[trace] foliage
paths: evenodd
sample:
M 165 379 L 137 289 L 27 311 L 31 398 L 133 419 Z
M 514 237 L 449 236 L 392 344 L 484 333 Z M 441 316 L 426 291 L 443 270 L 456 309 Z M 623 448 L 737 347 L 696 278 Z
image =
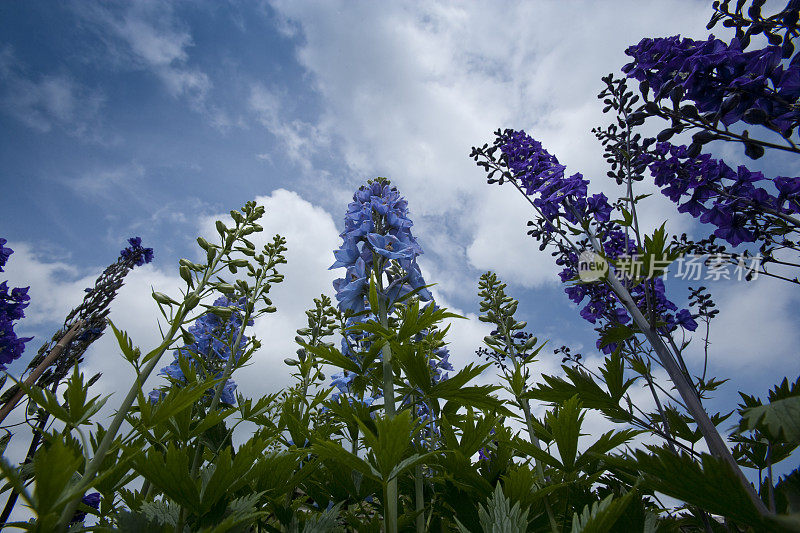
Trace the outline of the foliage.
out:
M 218 240 L 197 239 L 203 261 L 179 260 L 178 272 L 185 285 L 180 294 L 152 293 L 164 323 L 161 343 L 145 351 L 107 319 L 110 303 L 128 270 L 153 258 L 134 238 L 52 340 L 58 344 L 74 317 L 91 324 L 37 382 L 18 382 L 6 390 L 22 390 L 37 422 L 29 455 L 20 465 L 0 460 L 9 512 L 19 497 L 34 515 L 30 521 L 5 524 L 30 531 L 266 531 L 275 532 L 388 531 L 555 532 L 800 530 L 800 478 L 797 469 L 776 479 L 773 470 L 800 446 L 800 381 L 784 380 L 761 399 L 742 392 L 733 433 L 725 438 L 720 427 L 734 412 L 708 413 L 704 401 L 725 381 L 690 367 L 686 359 L 689 334 L 704 335 L 707 364 L 709 328 L 718 311 L 706 287 L 691 289 L 688 308 L 679 308 L 663 281 L 671 264 L 688 253 L 715 251 L 714 237 L 736 246 L 757 246 L 773 263 L 796 249 L 797 178 L 767 178 L 741 167 L 736 171 L 700 151 L 712 139 L 740 142 L 753 158 L 775 149 L 795 151 L 797 72 L 795 3 L 771 17 L 761 13 L 762 2 L 752 2 L 746 16 L 740 1 L 732 11 L 728 2 L 715 3 L 714 20 L 737 28 L 736 40 L 647 39 L 627 51 L 634 61 L 622 70 L 641 85 L 636 96 L 624 80 L 606 76 L 600 96 L 615 123 L 595 130 L 610 165 L 609 176 L 622 188 L 619 200 L 589 193 L 589 180 L 567 170 L 540 142 L 521 130 L 497 130 L 493 143 L 474 148 L 471 154 L 493 184 L 511 184 L 536 212 L 527 232 L 554 256 L 566 294 L 596 330 L 601 363 L 593 366 L 565 346 L 550 351 L 517 315 L 519 303 L 495 273 L 487 272 L 479 278 L 479 320 L 492 328 L 476 353 L 487 362 L 457 368 L 449 361 L 449 323 L 463 318 L 438 306 L 417 262 L 422 250 L 414 235 L 408 203 L 385 177 L 359 187 L 348 206 L 333 266 L 344 270 L 331 296 L 316 297 L 295 337 L 297 352 L 284 358 L 295 382 L 257 399 L 237 395 L 234 374 L 267 351 L 249 328 L 276 311 L 268 292 L 281 281 L 287 243 L 277 235 L 259 251 L 249 236 L 264 229 L 257 223 L 265 210 L 251 202 L 216 224 Z M 88 379 L 81 370 L 82 355 L 108 324 L 136 378 L 109 423 L 98 416 L 109 399 L 90 392 L 99 375 Z M 649 174 L 683 212 L 713 224 L 713 237 L 696 242 L 670 235 L 666 223 L 649 231 L 638 223 L 646 196 L 634 190 Z M 739 121 L 769 130 L 786 141 L 781 147 L 730 128 Z M 635 129 L 653 117 L 667 118 L 671 125 L 655 139 L 644 139 Z M 539 376 L 537 362 L 549 354 L 563 354 L 561 374 Z M 611 427 L 601 435 L 588 435 L 585 422 L 590 412 L 604 416 Z M 690 129 L 698 129 L 689 148 L 667 145 L 668 138 Z M 607 271 L 586 277 L 587 251 L 607 265 Z M 148 394 L 142 386 L 158 367 L 164 380 Z M 771 45 L 746 52 L 751 36 L 765 34 Z M 652 397 L 651 407 L 631 397 L 635 386 L 642 386 Z M 54 346 L 48 342 L 30 364 L 39 366 Z M 497 383 L 478 381 L 490 366 L 497 370 Z M 0 239 L 0 268 L 11 253 Z M 21 317 L 22 293 L 17 292 L 15 321 Z M 664 494 L 681 501 L 676 508 L 664 505 Z M 174 357 L 166 367 L 160 360 L 168 350 Z

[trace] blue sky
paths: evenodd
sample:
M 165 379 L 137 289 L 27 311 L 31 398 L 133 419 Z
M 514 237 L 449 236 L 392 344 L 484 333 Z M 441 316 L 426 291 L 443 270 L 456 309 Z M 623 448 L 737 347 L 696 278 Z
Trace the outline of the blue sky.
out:
M 106 264 L 114 260 L 128 236 L 138 235 L 156 251 L 156 262 L 131 274 L 110 315 L 144 348 L 158 341 L 150 289 L 178 292 L 177 259 L 196 255 L 195 236 L 211 231 L 214 218 L 255 198 L 267 206 L 265 239 L 276 232 L 286 236 L 290 250 L 286 282 L 274 290 L 279 312 L 255 326 L 265 345 L 251 372 L 239 379 L 242 393 L 262 395 L 288 383 L 283 358 L 293 353 L 292 339 L 315 295 L 333 292 L 330 284 L 337 274 L 327 271 L 352 191 L 367 178 L 387 175 L 409 200 L 415 232 L 426 253 L 421 266 L 439 301 L 472 319 L 454 324 L 452 350 L 457 364 L 469 362 L 487 330 L 477 319 L 477 280 L 482 271 L 495 270 L 522 302 L 520 314 L 535 335 L 595 356 L 593 330 L 570 305 L 557 280 L 551 258 L 524 234 L 529 208 L 513 190 L 486 185 L 484 175 L 468 157 L 470 147 L 490 140 L 497 127 L 525 128 L 573 171 L 591 178 L 594 190 L 617 196 L 590 128 L 608 122 L 596 97 L 602 76 L 626 63 L 625 48 L 646 36 L 682 35 L 704 39 L 711 2 L 683 0 L 604 2 L 546 2 L 458 3 L 298 2 L 277 0 L 273 2 L 5 2 L 0 5 L 0 153 L 3 206 L 0 233 L 15 251 L 5 273 L 13 285 L 31 286 L 29 317 L 18 326 L 19 333 L 37 335 L 28 348 L 34 353 Z M 723 309 L 713 332 L 712 371 L 734 380 L 720 395 L 731 402 L 738 387 L 759 396 L 784 375 L 798 376 L 797 290 L 762 279 L 755 284 L 716 283 L 714 297 Z M 129 379 L 109 338 L 104 338 L 87 354 L 87 370 L 105 372 L 97 392 L 113 392 Z M 650 228 L 666 220 L 672 233 L 699 230 L 658 194 L 642 213 Z M 685 303 L 685 284 L 669 282 L 675 302 Z M 559 372 L 559 357 L 544 359 L 541 371 Z M 797 175 L 798 164 L 784 157 L 778 161 Z

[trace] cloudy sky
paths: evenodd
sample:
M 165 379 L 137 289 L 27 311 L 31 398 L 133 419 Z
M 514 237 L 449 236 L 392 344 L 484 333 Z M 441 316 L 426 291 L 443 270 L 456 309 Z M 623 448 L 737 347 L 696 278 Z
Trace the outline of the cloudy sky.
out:
M 612 120 L 601 113 L 600 77 L 626 64 L 625 48 L 648 36 L 705 37 L 711 2 L 679 0 L 593 2 L 303 2 L 278 0 L 270 2 L 5 2 L 0 5 L 0 150 L 2 198 L 0 233 L 15 251 L 4 274 L 14 286 L 31 286 L 29 316 L 17 326 L 19 334 L 35 335 L 24 362 L 43 342 L 132 235 L 155 249 L 155 262 L 132 273 L 113 306 L 111 318 L 146 350 L 159 340 L 151 288 L 175 295 L 180 286 L 176 260 L 198 257 L 194 237 L 212 233 L 213 220 L 253 199 L 266 206 L 264 242 L 277 232 L 288 238 L 287 280 L 273 291 L 279 312 L 257 323 L 255 332 L 265 343 L 250 370 L 237 378 L 242 393 L 252 396 L 274 391 L 288 383 L 283 358 L 293 353 L 294 329 L 304 326 L 304 311 L 321 292 L 333 296 L 331 264 L 347 203 L 355 189 L 369 177 L 388 176 L 409 201 L 415 232 L 426 253 L 420 263 L 438 301 L 470 318 L 453 324 L 452 357 L 460 366 L 471 360 L 488 328 L 476 321 L 478 275 L 494 269 L 522 303 L 519 313 L 536 335 L 596 357 L 594 333 L 559 287 L 552 258 L 524 234 L 530 208 L 512 189 L 487 185 L 483 173 L 468 156 L 471 146 L 490 141 L 495 128 L 523 128 L 536 137 L 572 171 L 591 177 L 593 190 L 617 196 L 590 128 Z M 719 393 L 730 402 L 739 388 L 762 397 L 772 383 L 798 373 L 798 290 L 763 279 L 751 284 L 735 281 L 709 284 L 722 311 L 712 333 L 712 373 L 735 379 Z M 96 393 L 119 391 L 130 380 L 110 336 L 93 345 L 86 359 L 87 372 L 103 371 Z M 649 227 L 667 220 L 671 233 L 702 232 L 658 194 L 642 212 Z M 673 301 L 686 304 L 686 284 L 668 279 Z M 541 362 L 543 372 L 559 372 L 560 358 L 551 355 Z M 800 172 L 794 161 L 784 160 L 770 174 Z

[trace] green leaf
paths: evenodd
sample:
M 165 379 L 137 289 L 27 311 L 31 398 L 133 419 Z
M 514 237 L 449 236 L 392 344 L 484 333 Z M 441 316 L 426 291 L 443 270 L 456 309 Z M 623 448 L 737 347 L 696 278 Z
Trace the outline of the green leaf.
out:
M 312 445 L 311 450 L 316 454 L 323 458 L 332 460 L 353 470 L 355 470 L 379 482 L 381 481 L 382 477 L 381 473 L 371 465 L 359 457 L 346 450 L 338 443 L 331 441 L 319 441 Z
M 395 478 L 404 472 L 431 457 L 442 452 L 436 451 L 432 452 L 428 452 L 423 454 L 414 454 L 398 462 L 389 474 L 387 478 L 387 481 Z
M 633 329 L 629 326 L 617 324 L 603 331 L 600 340 L 600 349 L 611 344 L 622 342 L 631 338 L 635 333 Z
M 5 480 L 17 494 L 21 496 L 28 506 L 35 507 L 35 503 L 33 499 L 25 486 L 23 481 L 20 476 L 20 469 L 16 468 L 9 463 L 3 455 L 0 455 L 0 472 L 1 470 Z
M 111 320 L 108 320 L 108 324 L 112 329 L 117 340 L 119 346 L 126 360 L 133 364 L 137 362 L 139 357 L 141 354 L 139 349 L 133 346 L 132 342 L 127 333 L 128 332 L 122 331 L 117 329 Z
M 160 525 L 169 525 L 175 527 L 177 523 L 180 507 L 172 502 L 160 500 L 155 500 L 151 502 L 145 502 L 141 505 L 140 510 L 148 520 L 156 523 Z
M 558 448 L 562 463 L 565 469 L 571 471 L 575 465 L 576 455 L 581 426 L 585 415 L 582 411 L 580 401 L 576 395 L 560 405 L 556 411 L 548 411 L 544 417 L 550 426 L 553 438 Z
M 580 468 L 597 459 L 617 447 L 627 442 L 642 432 L 634 430 L 624 430 L 620 431 L 610 431 L 602 435 L 579 456 L 575 463 L 575 468 Z
M 613 499 L 613 495 L 609 495 L 600 502 L 595 502 L 590 506 L 586 504 L 580 516 L 574 512 L 571 533 L 605 533 L 609 532 L 628 506 L 635 492 L 631 491 L 620 498 Z
M 77 363 L 73 368 L 73 372 L 67 383 L 67 389 L 64 395 L 67 402 L 67 407 L 69 415 L 69 424 L 76 427 L 84 423 L 88 423 L 91 416 L 100 410 L 109 398 L 109 395 L 98 401 L 99 395 L 86 402 L 87 394 L 87 388 L 83 381 L 83 375 L 78 369 Z
M 531 443 L 520 438 L 517 438 L 512 441 L 512 446 L 517 450 L 527 456 L 533 457 L 534 459 L 559 470 L 563 470 L 563 466 L 560 461 L 545 451 Z
M 140 455 L 134 459 L 133 463 L 135 470 L 178 504 L 191 509 L 198 509 L 200 502 L 200 496 L 197 484 L 199 479 L 190 477 L 190 468 L 189 449 L 176 449 L 173 442 L 169 442 L 165 453 L 151 447 L 145 456 Z
M 220 379 L 210 379 L 189 384 L 183 387 L 172 387 L 168 392 L 167 396 L 161 399 L 152 410 L 150 416 L 145 416 L 145 410 L 142 411 L 142 421 L 145 427 L 153 427 L 164 422 L 181 411 L 190 408 L 212 387 L 222 381 L 221 377 Z M 149 404 L 149 400 L 142 396 L 139 404 L 141 408 L 143 401 Z
M 757 406 L 743 409 L 740 425 L 740 431 L 757 429 L 775 441 L 782 441 L 795 445 L 800 445 L 800 395 L 774 401 L 766 405 Z
M 34 458 L 33 467 L 36 485 L 34 492 L 34 496 L 36 503 L 35 507 L 37 514 L 43 515 L 53 511 L 61 511 L 56 507 L 60 500 L 64 497 L 73 476 L 83 462 L 83 457 L 70 446 L 66 444 L 59 438 L 55 438 L 45 447 L 38 450 Z
M 344 356 L 339 350 L 331 346 L 324 344 L 313 346 L 302 342 L 301 346 L 324 362 L 349 371 L 357 373 L 361 373 L 361 369 L 358 364 L 349 358 Z
M 242 524 L 253 523 L 261 517 L 270 514 L 266 511 L 258 511 L 258 503 L 263 493 L 251 493 L 233 500 L 229 503 L 227 508 L 228 516 L 221 522 L 211 529 L 207 530 L 208 533 L 222 533 L 230 530 L 234 528 L 238 530 L 249 530 L 249 528 L 242 528 Z
M 378 416 L 375 420 L 377 435 L 373 434 L 368 427 L 359 421 L 360 426 L 364 434 L 365 443 L 370 444 L 375 457 L 376 468 L 384 480 L 388 480 L 391 472 L 398 465 L 409 448 L 414 434 L 422 428 L 416 426 L 410 411 L 404 410 L 391 419 L 384 416 Z
M 512 507 L 510 500 L 505 497 L 500 483 L 498 483 L 495 488 L 494 492 L 487 502 L 485 507 L 480 505 L 478 512 L 482 528 L 485 533 L 526 533 L 528 522 L 527 520 L 528 510 L 522 511 L 518 501 Z
M 653 489 L 701 508 L 714 514 L 725 516 L 743 524 L 753 526 L 757 531 L 763 525 L 761 517 L 738 478 L 727 463 L 708 454 L 701 454 L 701 462 L 697 462 L 687 454 L 676 455 L 667 448 L 648 447 L 650 453 L 638 449 L 631 463 L 644 475 L 647 485 Z
M 408 378 L 410 386 L 421 390 L 424 394 L 429 395 L 433 386 L 428 354 L 417 345 L 399 344 L 391 342 L 392 357 L 396 359 Z
M 341 502 L 328 509 L 320 513 L 312 516 L 305 521 L 302 533 L 327 533 L 331 531 L 335 528 L 343 502 Z
M 528 391 L 525 396 L 557 405 L 577 395 L 584 408 L 600 410 L 605 416 L 614 421 L 628 422 L 632 416 L 618 403 L 620 402 L 605 391 L 595 382 L 593 377 L 582 369 L 563 366 L 562 367 L 569 381 L 557 376 L 543 375 L 544 384 L 539 384 Z
M 377 282 L 375 276 L 374 271 L 370 271 L 370 281 L 368 295 L 368 300 L 370 304 L 370 308 L 375 312 L 380 308 L 378 297 L 377 288 Z

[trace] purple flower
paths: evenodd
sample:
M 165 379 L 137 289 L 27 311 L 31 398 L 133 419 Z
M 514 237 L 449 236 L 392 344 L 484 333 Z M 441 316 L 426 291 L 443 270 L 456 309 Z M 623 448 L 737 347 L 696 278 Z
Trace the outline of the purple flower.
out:
M 81 503 L 90 507 L 94 508 L 95 510 L 99 510 L 100 501 L 101 497 L 99 492 L 95 492 L 90 494 L 84 495 L 81 499 Z M 85 519 L 86 515 L 86 511 L 76 511 L 70 523 L 82 523 Z
M 141 266 L 152 261 L 154 253 L 152 248 L 143 248 L 141 245 L 141 238 L 139 237 L 128 238 L 128 241 L 130 246 L 120 251 L 120 254 L 123 260 L 129 261 L 136 266 Z
M 800 122 L 800 111 L 792 104 L 800 94 L 800 62 L 794 59 L 787 65 L 781 63 L 781 47 L 768 46 L 760 50 L 744 52 L 739 39 L 733 38 L 729 45 L 711 35 L 705 42 L 677 37 L 644 39 L 637 45 L 629 47 L 625 53 L 634 59 L 621 69 L 630 77 L 646 83 L 655 92 L 654 100 L 658 101 L 670 96 L 671 88 L 676 86 L 683 89 L 682 99 L 692 101 L 700 112 L 717 114 L 726 127 L 738 121 L 765 124 L 786 136 Z M 735 94 L 736 100 L 730 99 Z
M 681 326 L 685 329 L 689 331 L 694 331 L 697 329 L 698 325 L 690 311 L 686 309 L 681 309 L 675 316 L 677 324 Z
M 0 272 L 4 271 L 3 267 L 7 262 L 8 259 L 13 252 L 13 250 L 4 246 L 7 242 L 7 240 L 3 238 L 0 238 Z
M 33 339 L 33 337 L 18 337 L 14 330 L 14 322 L 25 317 L 24 309 L 28 307 L 30 298 L 28 294 L 29 287 L 11 289 L 10 294 L 6 280 L 0 283 L 0 370 L 5 370 L 9 364 L 16 360 L 22 355 L 26 343 Z M 8 242 L 0 237 L 0 272 L 4 271 L 1 267 L 6 264 L 13 250 L 4 246 Z

